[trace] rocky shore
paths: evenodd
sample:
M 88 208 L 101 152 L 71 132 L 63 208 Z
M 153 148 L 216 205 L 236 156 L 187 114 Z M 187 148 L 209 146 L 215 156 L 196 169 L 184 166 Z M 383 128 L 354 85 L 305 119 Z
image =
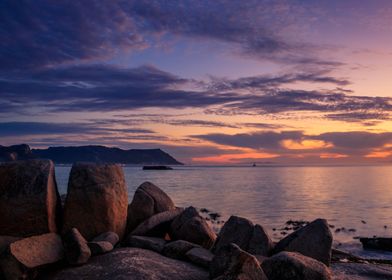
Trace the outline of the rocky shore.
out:
M 178 207 L 166 193 L 154 184 L 146 182 L 139 186 L 129 204 L 126 184 L 121 166 L 112 164 L 77 163 L 73 165 L 69 178 L 67 195 L 62 203 L 57 187 L 53 162 L 46 160 L 13 161 L 0 166 L 0 279 L 169 279 L 201 279 L 317 280 L 332 279 L 392 279 L 392 265 L 372 262 L 332 249 L 333 237 L 326 219 L 318 219 L 309 223 L 294 224 L 295 231 L 287 235 L 278 242 L 273 242 L 264 227 L 243 217 L 231 216 L 216 233 L 208 220 L 219 218 L 219 213 L 211 213 L 206 217 L 207 209 L 197 209 L 191 206 L 184 208 Z

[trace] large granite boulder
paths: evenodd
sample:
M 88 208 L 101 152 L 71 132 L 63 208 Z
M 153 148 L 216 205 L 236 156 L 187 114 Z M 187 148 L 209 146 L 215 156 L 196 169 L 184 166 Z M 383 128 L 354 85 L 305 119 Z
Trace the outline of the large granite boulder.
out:
M 53 162 L 49 160 L 26 160 L 0 164 L 0 235 L 5 235 L 26 237 L 34 235 L 38 235 L 50 232 L 57 232 L 61 223 L 61 204 L 55 178 L 55 171 Z
M 267 256 L 271 251 L 273 247 L 273 243 L 271 239 L 263 228 L 263 227 L 259 225 L 255 225 L 249 220 L 245 218 L 235 216 L 231 216 L 221 229 L 212 251 L 216 253 L 221 249 L 231 243 L 238 245 L 241 249 L 246 251 L 254 255 L 258 255 Z
M 262 267 L 269 280 L 328 280 L 332 279 L 331 274 L 327 266 L 320 262 L 312 258 L 307 257 L 295 252 L 282 252 L 278 254 L 271 257 L 267 259 L 262 262 Z
M 63 233 L 74 227 L 78 229 L 88 241 L 104 232 L 112 231 L 118 234 L 121 239 L 124 235 L 126 224 L 128 202 L 127 189 L 125 182 L 123 170 L 120 165 L 112 164 L 76 163 L 71 170 L 68 186 L 68 192 L 64 209 L 64 220 Z
M 210 264 L 210 279 L 229 280 L 268 280 L 261 267 L 257 259 L 252 255 L 244 251 L 240 247 L 233 243 L 231 243 L 223 247 L 219 250 L 217 255 L 215 255 Z
M 160 188 L 149 182 L 144 182 L 136 190 L 132 201 L 128 207 L 127 230 L 128 233 L 132 232 L 138 225 L 152 216 L 159 213 L 171 210 L 175 210 L 175 206 L 174 203 L 168 195 L 162 190 Z
M 173 220 L 183 212 L 183 208 L 175 208 L 177 209 L 161 212 L 150 217 L 143 222 L 138 225 L 130 234 L 133 235 L 137 235 L 141 236 L 143 235 L 161 237 L 165 237 L 167 233 L 168 233 L 170 229 L 170 225 Z
M 299 252 L 303 255 L 310 257 L 322 262 L 329 267 L 331 259 L 331 252 L 333 237 L 331 232 L 329 228 L 328 222 L 324 219 L 318 219 L 305 226 L 287 236 L 278 242 L 275 247 L 273 251 L 276 253 L 283 251 Z
M 92 255 L 91 251 L 86 240 L 76 228 L 73 228 L 67 232 L 63 236 L 63 240 L 65 255 L 67 260 L 69 264 L 74 265 L 80 265 L 86 263 Z
M 202 269 L 189 263 L 173 259 L 171 259 L 151 251 L 135 248 L 121 248 L 106 254 L 97 256 L 91 259 L 89 263 L 80 267 L 72 268 L 68 268 L 57 272 L 53 275 L 49 276 L 43 279 L 58 280 L 94 280 L 98 279 L 103 280 L 120 280 L 124 279 L 143 280 L 147 279 L 160 280 L 208 280 L 208 273 Z
M 199 214 L 197 210 L 193 207 L 188 207 L 177 217 L 171 222 L 170 236 L 173 240 L 185 240 L 202 246 L 208 249 L 213 245 L 216 238 L 216 235 L 205 220 Z
M 18 279 L 29 279 L 34 278 L 37 274 L 38 270 L 51 264 L 53 264 L 63 259 L 64 253 L 61 237 L 54 233 L 48 233 L 42 235 L 34 236 L 22 239 L 11 243 L 2 255 L 0 259 L 0 271 L 3 272 L 5 279 L 9 280 Z

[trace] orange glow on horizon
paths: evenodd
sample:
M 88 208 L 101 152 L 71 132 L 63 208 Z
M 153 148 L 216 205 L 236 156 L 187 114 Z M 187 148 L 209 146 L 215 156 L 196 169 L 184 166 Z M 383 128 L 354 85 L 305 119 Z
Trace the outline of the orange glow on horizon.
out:
M 261 153 L 244 153 L 242 154 L 225 154 L 216 156 L 206 157 L 200 157 L 192 158 L 193 163 L 194 162 L 200 162 L 221 163 L 231 163 L 240 162 L 240 160 L 247 159 L 252 160 L 269 159 L 279 157 L 279 155 L 277 154 Z

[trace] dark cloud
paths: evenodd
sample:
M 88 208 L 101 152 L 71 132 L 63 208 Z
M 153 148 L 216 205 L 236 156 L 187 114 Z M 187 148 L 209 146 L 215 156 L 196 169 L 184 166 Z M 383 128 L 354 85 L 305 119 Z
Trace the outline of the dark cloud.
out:
M 259 129 L 270 130 L 277 129 L 286 128 L 289 126 L 278 124 L 262 123 L 256 122 L 258 123 L 239 123 L 238 125 L 242 127 L 256 128 Z
M 392 142 L 392 133 L 388 132 L 382 133 L 374 133 L 368 132 L 354 131 L 352 132 L 333 132 L 321 134 L 317 136 L 312 137 L 313 139 L 317 139 L 332 143 L 335 148 L 340 148 L 346 150 L 367 150 L 375 148 L 380 148 L 387 144 Z
M 380 121 L 385 120 L 389 120 L 391 115 L 387 112 L 383 111 L 370 112 L 366 111 L 359 111 L 357 112 L 350 112 L 338 113 L 328 114 L 327 113 L 326 118 L 333 120 L 341 121 L 350 122 L 360 123 L 367 126 L 377 125 Z M 376 120 L 377 121 L 372 121 L 372 120 Z
M 335 153 L 352 156 L 363 156 L 375 151 L 385 150 L 387 144 L 392 144 L 392 133 L 388 132 L 380 133 L 363 132 L 359 131 L 345 132 L 332 132 L 315 135 L 307 135 L 300 131 L 275 132 L 267 131 L 244 134 L 236 134 L 232 135 L 220 133 L 213 134 L 197 135 L 193 137 L 211 142 L 216 144 L 237 147 L 254 149 L 272 153 L 277 153 L 281 156 L 292 154 L 299 154 L 303 155 L 310 154 Z M 283 140 L 290 140 L 294 143 L 300 144 L 304 141 L 315 140 L 322 141 L 326 144 L 309 149 L 303 148 L 304 149 L 297 148 L 293 150 L 283 145 Z
M 274 77 L 260 76 L 243 78 L 232 80 L 212 81 L 210 86 L 204 83 L 201 87 L 197 81 L 179 77 L 151 66 L 144 66 L 128 69 L 105 65 L 99 65 L 74 66 L 5 74 L 0 79 L 0 90 L 3 105 L 1 112 L 15 113 L 36 107 L 43 111 L 55 112 L 70 111 L 114 111 L 153 107 L 170 108 L 206 108 L 205 113 L 233 115 L 234 114 L 266 114 L 302 111 L 311 111 L 326 114 L 327 118 L 348 121 L 356 120 L 360 121 L 385 119 L 392 109 L 391 97 L 356 96 L 337 90 L 314 91 L 281 89 L 281 85 L 298 81 L 327 81 L 333 83 L 347 83 L 344 81 L 320 74 L 305 74 L 283 75 Z M 214 124 L 201 121 L 188 121 L 189 125 L 216 126 L 222 126 L 222 124 Z M 167 122 L 176 125 L 177 120 L 171 120 Z M 142 118 L 161 118 L 150 115 Z
M 227 79 L 223 78 L 211 77 L 211 82 L 207 86 L 211 89 L 218 91 L 235 90 L 257 90 L 275 88 L 288 84 L 299 82 L 324 83 L 329 83 L 341 86 L 344 86 L 350 84 L 349 80 L 336 78 L 328 75 L 328 71 L 320 71 L 322 72 L 310 73 L 301 73 L 285 74 L 276 76 L 264 75 L 258 76 L 244 77 L 236 79 Z
M 246 96 L 247 98 L 235 103 L 233 103 L 221 108 L 221 113 L 225 114 L 241 113 L 241 111 L 248 111 L 262 113 L 275 113 L 299 111 L 311 111 L 323 113 L 334 112 L 351 112 L 364 111 L 376 113 L 383 112 L 388 112 L 392 111 L 392 99 L 388 97 L 379 97 L 361 96 L 349 95 L 342 92 L 328 91 L 285 90 L 277 89 Z M 374 114 L 370 116 L 373 118 Z
M 271 131 L 263 131 L 261 132 L 236 134 L 232 135 L 219 133 L 193 136 L 198 139 L 206 140 L 217 144 L 238 147 L 250 148 L 255 149 L 280 149 L 280 143 L 282 140 L 291 139 L 297 141 L 301 140 L 304 134 L 300 131 L 275 132 Z
M 0 122 L 0 136 L 4 137 L 7 136 L 17 136 L 40 135 L 45 135 L 56 134 L 60 135 L 65 134 L 72 134 L 84 136 L 94 134 L 117 133 L 128 134 L 126 133 L 135 134 L 151 134 L 154 132 L 146 129 L 132 128 L 120 128 L 102 127 L 92 123 L 58 123 L 36 122 Z
M 181 1 L 177 2 L 165 1 L 145 1 L 141 0 L 129 1 L 97 1 L 89 0 L 78 2 L 61 0 L 54 2 L 41 0 L 17 2 L 10 0 L 0 2 L 0 34 L 2 39 L 0 43 L 0 70 L 19 70 L 29 68 L 53 67 L 59 64 L 83 61 L 92 61 L 113 56 L 116 52 L 138 50 L 146 47 L 150 44 L 156 46 L 163 34 L 177 35 L 197 40 L 201 39 L 226 43 L 235 51 L 254 57 L 273 60 L 285 64 L 313 64 L 336 67 L 339 63 L 319 58 L 318 52 L 320 47 L 289 39 L 281 34 L 286 25 L 297 23 L 292 18 L 292 13 L 296 13 L 296 6 L 291 7 L 291 14 L 281 14 L 285 9 L 279 9 L 281 3 L 273 3 L 269 1 L 249 1 L 245 4 L 239 1 Z
M 65 68 L 37 71 L 7 76 L 0 80 L 0 90 L 3 100 L 17 100 L 26 104 L 46 107 L 50 110 L 61 111 L 109 111 L 149 107 L 169 107 L 174 108 L 199 107 L 235 101 L 242 98 L 234 94 L 227 93 L 215 94 L 208 92 L 189 90 L 184 89 L 191 81 L 180 78 L 151 66 L 146 66 L 130 69 L 124 69 L 107 65 L 90 65 L 86 66 L 74 66 Z

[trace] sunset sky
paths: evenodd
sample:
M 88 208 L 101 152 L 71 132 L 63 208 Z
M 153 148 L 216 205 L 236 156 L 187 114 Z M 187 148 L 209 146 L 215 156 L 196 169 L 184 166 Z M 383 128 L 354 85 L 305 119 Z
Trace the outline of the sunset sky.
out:
M 33 147 L 81 145 L 103 145 L 124 148 L 161 148 L 186 164 L 221 164 L 256 163 L 303 164 L 392 163 L 392 0 L 250 1 L 42 1 L 23 1 L 3 0 L 0 4 L 0 145 L 25 143 Z

